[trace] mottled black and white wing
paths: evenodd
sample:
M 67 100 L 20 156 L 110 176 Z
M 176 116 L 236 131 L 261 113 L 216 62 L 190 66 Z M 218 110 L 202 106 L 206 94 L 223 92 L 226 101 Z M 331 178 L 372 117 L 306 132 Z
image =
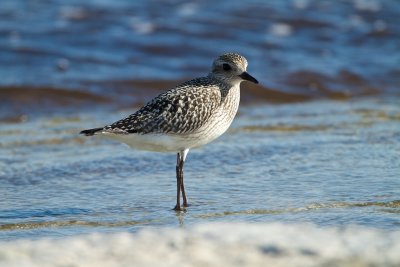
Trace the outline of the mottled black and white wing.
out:
M 119 134 L 128 134 L 135 133 L 140 134 L 157 133 L 164 133 L 179 134 L 190 133 L 201 127 L 211 116 L 213 112 L 221 104 L 221 85 L 216 83 L 207 77 L 203 77 L 189 81 L 156 97 L 146 105 L 133 114 L 125 118 L 103 128 L 102 131 Z

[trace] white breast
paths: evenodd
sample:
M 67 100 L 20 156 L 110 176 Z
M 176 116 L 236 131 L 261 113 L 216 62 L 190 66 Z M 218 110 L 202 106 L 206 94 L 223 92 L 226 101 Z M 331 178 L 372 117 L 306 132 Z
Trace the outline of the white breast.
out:
M 240 89 L 239 84 L 229 90 L 228 94 L 225 98 L 222 104 L 202 127 L 201 126 L 196 135 L 199 144 L 194 147 L 197 147 L 206 144 L 214 140 L 223 134 L 230 126 L 237 112 L 239 106 L 240 98 Z

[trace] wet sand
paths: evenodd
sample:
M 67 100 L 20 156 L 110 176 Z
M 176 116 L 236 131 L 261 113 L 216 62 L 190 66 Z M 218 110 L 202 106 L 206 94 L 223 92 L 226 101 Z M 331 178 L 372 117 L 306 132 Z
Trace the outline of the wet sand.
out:
M 0 87 L 0 95 L 2 116 L 0 120 L 4 122 L 21 121 L 20 117 L 47 112 L 56 112 L 61 114 L 76 109 L 85 110 L 107 108 L 118 108 L 122 109 L 140 106 L 159 94 L 181 83 L 186 80 L 155 80 L 132 80 L 93 82 L 85 84 L 86 88 L 95 87 L 107 88 L 108 90 L 105 94 L 85 89 L 74 89 L 50 87 L 12 86 Z M 291 87 L 293 92 L 285 91 L 284 87 L 276 89 L 244 82 L 242 86 L 241 105 L 262 104 L 283 104 L 325 99 L 338 100 L 348 100 L 355 97 L 378 96 L 385 93 L 384 89 L 375 88 L 356 74 L 344 72 L 337 77 L 330 77 L 310 72 L 296 72 L 288 76 L 284 83 Z M 298 94 L 294 88 L 298 89 Z

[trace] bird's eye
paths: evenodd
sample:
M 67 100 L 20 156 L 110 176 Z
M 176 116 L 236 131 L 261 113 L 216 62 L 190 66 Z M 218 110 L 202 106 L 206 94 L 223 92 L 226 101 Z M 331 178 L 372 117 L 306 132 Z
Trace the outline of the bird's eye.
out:
M 222 68 L 223 66 L 223 70 L 227 71 L 231 70 L 231 66 L 230 65 L 225 63 L 226 64 L 223 64 Z

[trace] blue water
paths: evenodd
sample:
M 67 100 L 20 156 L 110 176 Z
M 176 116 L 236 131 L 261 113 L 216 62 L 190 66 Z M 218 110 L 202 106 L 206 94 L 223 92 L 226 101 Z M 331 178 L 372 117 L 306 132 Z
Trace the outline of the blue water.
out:
M 199 2 L 115 1 L 101 0 L 83 1 L 18 1 L 4 0 L 0 8 L 0 96 L 0 241 L 24 238 L 60 237 L 95 232 L 135 232 L 143 228 L 166 226 L 183 227 L 210 221 L 235 222 L 311 222 L 319 226 L 361 225 L 392 230 L 400 227 L 400 99 L 399 95 L 400 75 L 400 2 L 395 0 L 319 1 L 296 0 L 290 1 L 203 1 Z M 112 141 L 78 136 L 80 130 L 109 124 L 135 111 L 141 104 L 182 80 L 207 74 L 213 59 L 224 51 L 238 51 L 249 60 L 248 71 L 259 80 L 262 87 L 242 89 L 243 102 L 232 127 L 225 135 L 212 144 L 190 152 L 185 167 L 185 183 L 190 205 L 185 213 L 171 212 L 175 202 L 175 155 L 135 151 Z
M 299 71 L 310 71 L 335 77 L 342 71 L 350 72 L 367 80 L 372 86 L 387 90 L 396 90 L 395 82 L 399 85 L 400 37 L 400 3 L 395 0 L 384 0 L 310 1 L 306 0 L 266 1 L 204 1 L 198 2 L 162 1 L 107 1 L 103 0 L 81 1 L 26 1 L 4 0 L 0 9 L 0 64 L 8 67 L 0 69 L 1 85 L 47 85 L 80 89 L 89 82 L 141 79 L 176 79 L 197 76 L 201 73 L 207 73 L 212 59 L 224 51 L 236 51 L 246 56 L 250 62 L 250 69 L 263 85 L 277 87 L 282 90 L 293 91 L 293 86 L 287 85 L 292 73 Z M 355 90 L 345 86 L 332 86 L 332 90 Z M 299 92 L 310 93 L 307 88 L 296 88 Z M 100 89 L 95 86 L 92 90 L 108 91 L 102 85 Z
M 121 113 L 81 113 L 74 117 L 46 117 L 38 118 L 27 123 L 2 125 L 0 132 L 2 138 L 0 149 L 1 167 L 0 238 L 5 240 L 24 237 L 35 238 L 45 236 L 59 237 L 91 232 L 136 231 L 144 227 L 177 226 L 211 221 L 286 222 L 310 222 L 323 226 L 349 225 L 354 224 L 387 229 L 398 229 L 400 225 L 399 134 L 400 107 L 398 99 L 382 98 L 339 102 L 325 101 L 283 105 L 262 105 L 243 107 L 231 130 L 213 144 L 190 152 L 185 167 L 185 176 L 187 192 L 191 206 L 184 213 L 176 213 L 171 210 L 175 202 L 175 155 L 137 151 L 111 141 L 77 136 L 78 131 L 88 125 L 100 125 L 120 117 Z

